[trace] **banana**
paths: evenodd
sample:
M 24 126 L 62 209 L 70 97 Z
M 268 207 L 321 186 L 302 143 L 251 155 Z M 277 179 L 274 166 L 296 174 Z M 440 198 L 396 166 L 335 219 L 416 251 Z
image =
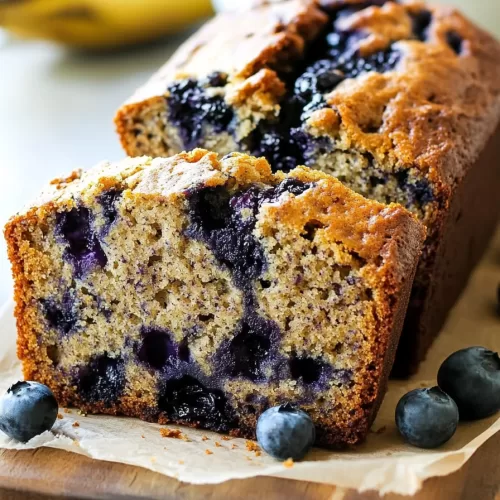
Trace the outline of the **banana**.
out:
M 212 14 L 211 0 L 1 0 L 0 5 L 0 26 L 22 37 L 45 39 L 75 47 L 89 49 L 110 48 L 146 42 L 179 31 L 195 21 Z

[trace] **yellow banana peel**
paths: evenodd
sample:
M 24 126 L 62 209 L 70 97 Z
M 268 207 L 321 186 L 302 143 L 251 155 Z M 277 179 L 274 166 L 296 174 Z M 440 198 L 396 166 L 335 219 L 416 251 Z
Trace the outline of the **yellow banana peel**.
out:
M 76 47 L 89 49 L 110 48 L 147 42 L 179 31 L 196 21 L 213 13 L 210 0 L 2 0 L 0 4 L 0 26 L 22 37 L 45 39 Z

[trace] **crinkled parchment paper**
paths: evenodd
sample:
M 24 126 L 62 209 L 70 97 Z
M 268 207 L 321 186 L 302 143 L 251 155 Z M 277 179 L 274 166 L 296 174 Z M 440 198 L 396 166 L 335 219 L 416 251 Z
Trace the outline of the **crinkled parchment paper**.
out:
M 229 479 L 268 475 L 333 484 L 343 488 L 363 490 L 374 489 L 384 493 L 414 494 L 425 479 L 449 474 L 459 469 L 484 442 L 500 429 L 500 416 L 473 423 L 461 424 L 455 436 L 443 447 L 437 450 L 422 450 L 406 445 L 399 436 L 394 424 L 394 410 L 399 397 L 412 388 L 434 384 L 438 366 L 449 354 L 460 348 L 472 345 L 482 345 L 500 352 L 500 318 L 495 316 L 495 292 L 500 279 L 500 232 L 491 250 L 473 276 L 466 291 L 417 376 L 408 382 L 391 382 L 387 396 L 366 443 L 353 450 L 334 452 L 316 449 L 308 455 L 307 459 L 288 468 L 265 455 L 247 450 L 244 439 L 224 440 L 222 436 L 213 433 L 181 428 L 188 440 L 161 437 L 160 426 L 134 419 L 100 416 L 81 416 L 75 409 L 67 413 L 61 410 L 62 419 L 57 420 L 52 432 L 46 432 L 24 445 L 9 439 L 0 432 L 0 447 L 13 449 L 32 448 L 44 446 L 63 449 L 101 460 L 106 460 L 136 465 L 191 483 L 218 483 Z M 15 357 L 15 330 L 11 304 L 7 304 L 0 315 L 0 324 L 3 342 L 0 348 L 0 389 L 2 393 L 14 382 L 21 378 L 20 366 Z

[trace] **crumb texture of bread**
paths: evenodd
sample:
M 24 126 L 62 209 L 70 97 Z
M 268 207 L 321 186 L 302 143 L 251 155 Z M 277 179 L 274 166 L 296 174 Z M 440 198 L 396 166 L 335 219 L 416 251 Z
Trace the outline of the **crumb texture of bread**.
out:
M 500 44 L 454 8 L 426 4 L 419 0 L 392 1 L 386 0 L 285 0 L 276 2 L 256 2 L 251 10 L 219 15 L 191 37 L 163 67 L 118 110 L 115 121 L 123 148 L 130 155 L 164 156 L 201 146 L 222 154 L 237 150 L 268 159 L 273 170 L 289 171 L 301 164 L 331 174 L 359 194 L 383 203 L 399 203 L 416 215 L 428 228 L 427 242 L 417 273 L 410 306 L 411 317 L 405 327 L 397 375 L 414 373 L 467 281 L 467 277 L 489 241 L 478 224 L 462 225 L 464 240 L 471 241 L 470 261 L 465 266 L 460 258 L 453 267 L 447 264 L 455 256 L 451 245 L 453 226 L 449 216 L 460 199 L 462 213 L 468 210 L 477 194 L 461 185 L 478 175 L 489 180 L 479 188 L 488 212 L 497 220 L 500 210 L 494 200 L 500 187 L 500 163 L 484 164 L 500 119 Z M 448 307 L 439 307 L 435 298 L 446 294 L 454 300 L 444 300 Z M 446 273 L 437 268 L 445 263 Z
M 273 174 L 266 160 L 235 153 L 220 159 L 217 154 L 198 149 L 166 159 L 132 158 L 113 164 L 107 163 L 56 181 L 31 205 L 11 219 L 4 230 L 14 274 L 19 356 L 27 379 L 40 381 L 50 386 L 61 405 L 75 405 L 85 412 L 129 415 L 161 423 L 180 423 L 253 438 L 258 415 L 268 407 L 289 401 L 309 412 L 317 427 L 319 445 L 337 447 L 363 441 L 384 394 L 425 233 L 425 227 L 400 205 L 385 205 L 365 199 L 326 174 L 303 167 Z

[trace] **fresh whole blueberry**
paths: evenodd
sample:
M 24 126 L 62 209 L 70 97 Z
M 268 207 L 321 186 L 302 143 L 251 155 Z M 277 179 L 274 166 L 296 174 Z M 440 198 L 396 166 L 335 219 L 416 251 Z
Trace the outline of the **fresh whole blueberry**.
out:
M 500 359 L 499 354 L 482 347 L 471 347 L 456 352 L 447 358 L 440 367 L 438 374 L 438 385 L 453 398 L 458 407 L 461 420 L 476 420 L 490 416 L 500 410 Z
M 301 410 L 296 408 L 289 404 L 279 406 L 270 408 L 263 413 L 258 419 L 256 432 L 258 443 L 266 453 L 279 460 L 285 460 L 291 458 L 295 460 L 302 459 L 313 445 L 315 440 L 315 426 L 308 414 Z
M 449 440 L 455 432 L 459 421 L 459 414 L 457 406 L 451 397 L 438 387 L 415 389 L 403 396 L 398 403 L 395 416 L 397 428 L 406 441 L 415 446 L 428 449 L 437 448 Z
M 22 442 L 26 442 L 38 435 L 51 429 L 57 417 L 58 411 L 58 404 L 51 390 L 46 386 L 40 383 L 29 381 L 20 381 L 10 387 L 0 401 L 0 429 L 11 438 L 15 439 Z

